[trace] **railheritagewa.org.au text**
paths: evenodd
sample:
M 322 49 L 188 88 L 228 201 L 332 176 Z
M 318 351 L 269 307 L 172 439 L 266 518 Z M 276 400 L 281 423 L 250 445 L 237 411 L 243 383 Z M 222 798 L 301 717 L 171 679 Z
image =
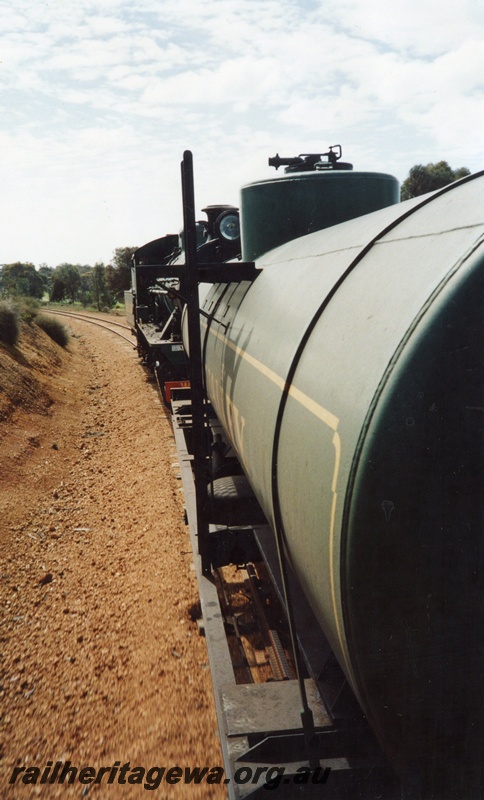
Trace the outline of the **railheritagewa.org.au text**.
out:
M 231 777 L 227 776 L 223 767 L 193 766 L 152 766 L 147 768 L 139 765 L 132 766 L 130 762 L 115 761 L 112 765 L 99 767 L 87 766 L 79 767 L 72 765 L 70 761 L 48 761 L 42 766 L 14 766 L 8 783 L 29 785 L 62 784 L 124 784 L 138 785 L 147 790 L 157 790 L 163 782 L 172 785 L 180 783 L 187 785 L 205 783 L 209 785 L 218 784 L 259 785 L 263 784 L 267 790 L 276 789 L 283 783 L 298 786 L 306 784 L 325 784 L 330 774 L 330 767 L 311 770 L 307 767 L 301 767 L 289 774 L 284 767 L 270 766 L 239 766 Z

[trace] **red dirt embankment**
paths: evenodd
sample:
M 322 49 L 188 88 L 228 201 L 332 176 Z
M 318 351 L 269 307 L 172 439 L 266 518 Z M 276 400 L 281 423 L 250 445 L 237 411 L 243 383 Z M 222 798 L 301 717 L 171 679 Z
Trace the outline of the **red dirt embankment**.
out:
M 68 322 L 75 335 L 66 351 L 51 342 L 40 329 L 24 327 L 18 349 L 0 345 L 0 588 L 3 603 L 1 643 L 2 764 L 0 775 L 1 798 L 110 797 L 114 800 L 146 796 L 144 785 L 102 783 L 49 785 L 19 783 L 9 784 L 14 766 L 45 768 L 47 762 L 70 761 L 73 766 L 96 768 L 130 762 L 130 768 L 221 766 L 206 646 L 189 614 L 198 600 L 189 540 L 184 521 L 172 431 L 157 395 L 128 343 L 83 322 Z M 223 785 L 170 785 L 163 782 L 153 796 L 201 799 L 225 797 Z

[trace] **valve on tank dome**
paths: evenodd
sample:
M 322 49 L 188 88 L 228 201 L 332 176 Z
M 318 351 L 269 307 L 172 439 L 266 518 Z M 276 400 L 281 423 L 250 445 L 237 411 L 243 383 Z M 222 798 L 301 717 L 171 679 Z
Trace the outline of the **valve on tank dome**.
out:
M 353 165 L 347 162 L 341 162 L 342 150 L 341 145 L 329 146 L 328 152 L 320 154 L 301 154 L 295 157 L 280 157 L 278 154 L 274 157 L 268 159 L 269 166 L 273 166 L 277 171 L 280 166 L 285 166 L 284 173 L 300 172 L 304 172 L 316 170 L 353 170 Z M 328 161 L 322 161 L 324 157 Z

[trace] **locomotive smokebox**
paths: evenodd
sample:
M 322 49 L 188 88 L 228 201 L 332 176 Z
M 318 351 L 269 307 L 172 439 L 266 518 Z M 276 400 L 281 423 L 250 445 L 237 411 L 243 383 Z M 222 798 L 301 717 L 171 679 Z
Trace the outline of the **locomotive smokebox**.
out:
M 336 161 L 322 162 L 319 157 L 305 156 L 294 159 L 281 159 L 277 156 L 269 162 L 273 167 L 288 163 L 285 176 L 254 182 L 242 188 L 241 195 L 242 256 L 244 260 L 254 260 L 275 247 L 302 236 L 395 204 L 399 201 L 399 185 L 396 178 L 388 174 L 368 172 L 352 172 L 352 164 L 342 164 Z

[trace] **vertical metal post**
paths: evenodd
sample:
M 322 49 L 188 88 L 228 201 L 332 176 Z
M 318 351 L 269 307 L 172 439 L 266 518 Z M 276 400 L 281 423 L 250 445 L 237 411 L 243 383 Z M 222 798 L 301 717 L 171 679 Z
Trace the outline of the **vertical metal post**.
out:
M 191 389 L 192 423 L 194 470 L 197 518 L 197 531 L 199 552 L 202 562 L 202 569 L 205 575 L 210 571 L 210 564 L 208 543 L 207 498 L 207 451 L 204 412 L 204 395 L 202 361 L 199 303 L 199 276 L 198 272 L 193 169 L 193 159 L 191 151 L 186 150 L 181 165 L 184 227 L 185 267 L 185 293 L 187 301 L 186 309 L 189 346 L 189 373 Z

